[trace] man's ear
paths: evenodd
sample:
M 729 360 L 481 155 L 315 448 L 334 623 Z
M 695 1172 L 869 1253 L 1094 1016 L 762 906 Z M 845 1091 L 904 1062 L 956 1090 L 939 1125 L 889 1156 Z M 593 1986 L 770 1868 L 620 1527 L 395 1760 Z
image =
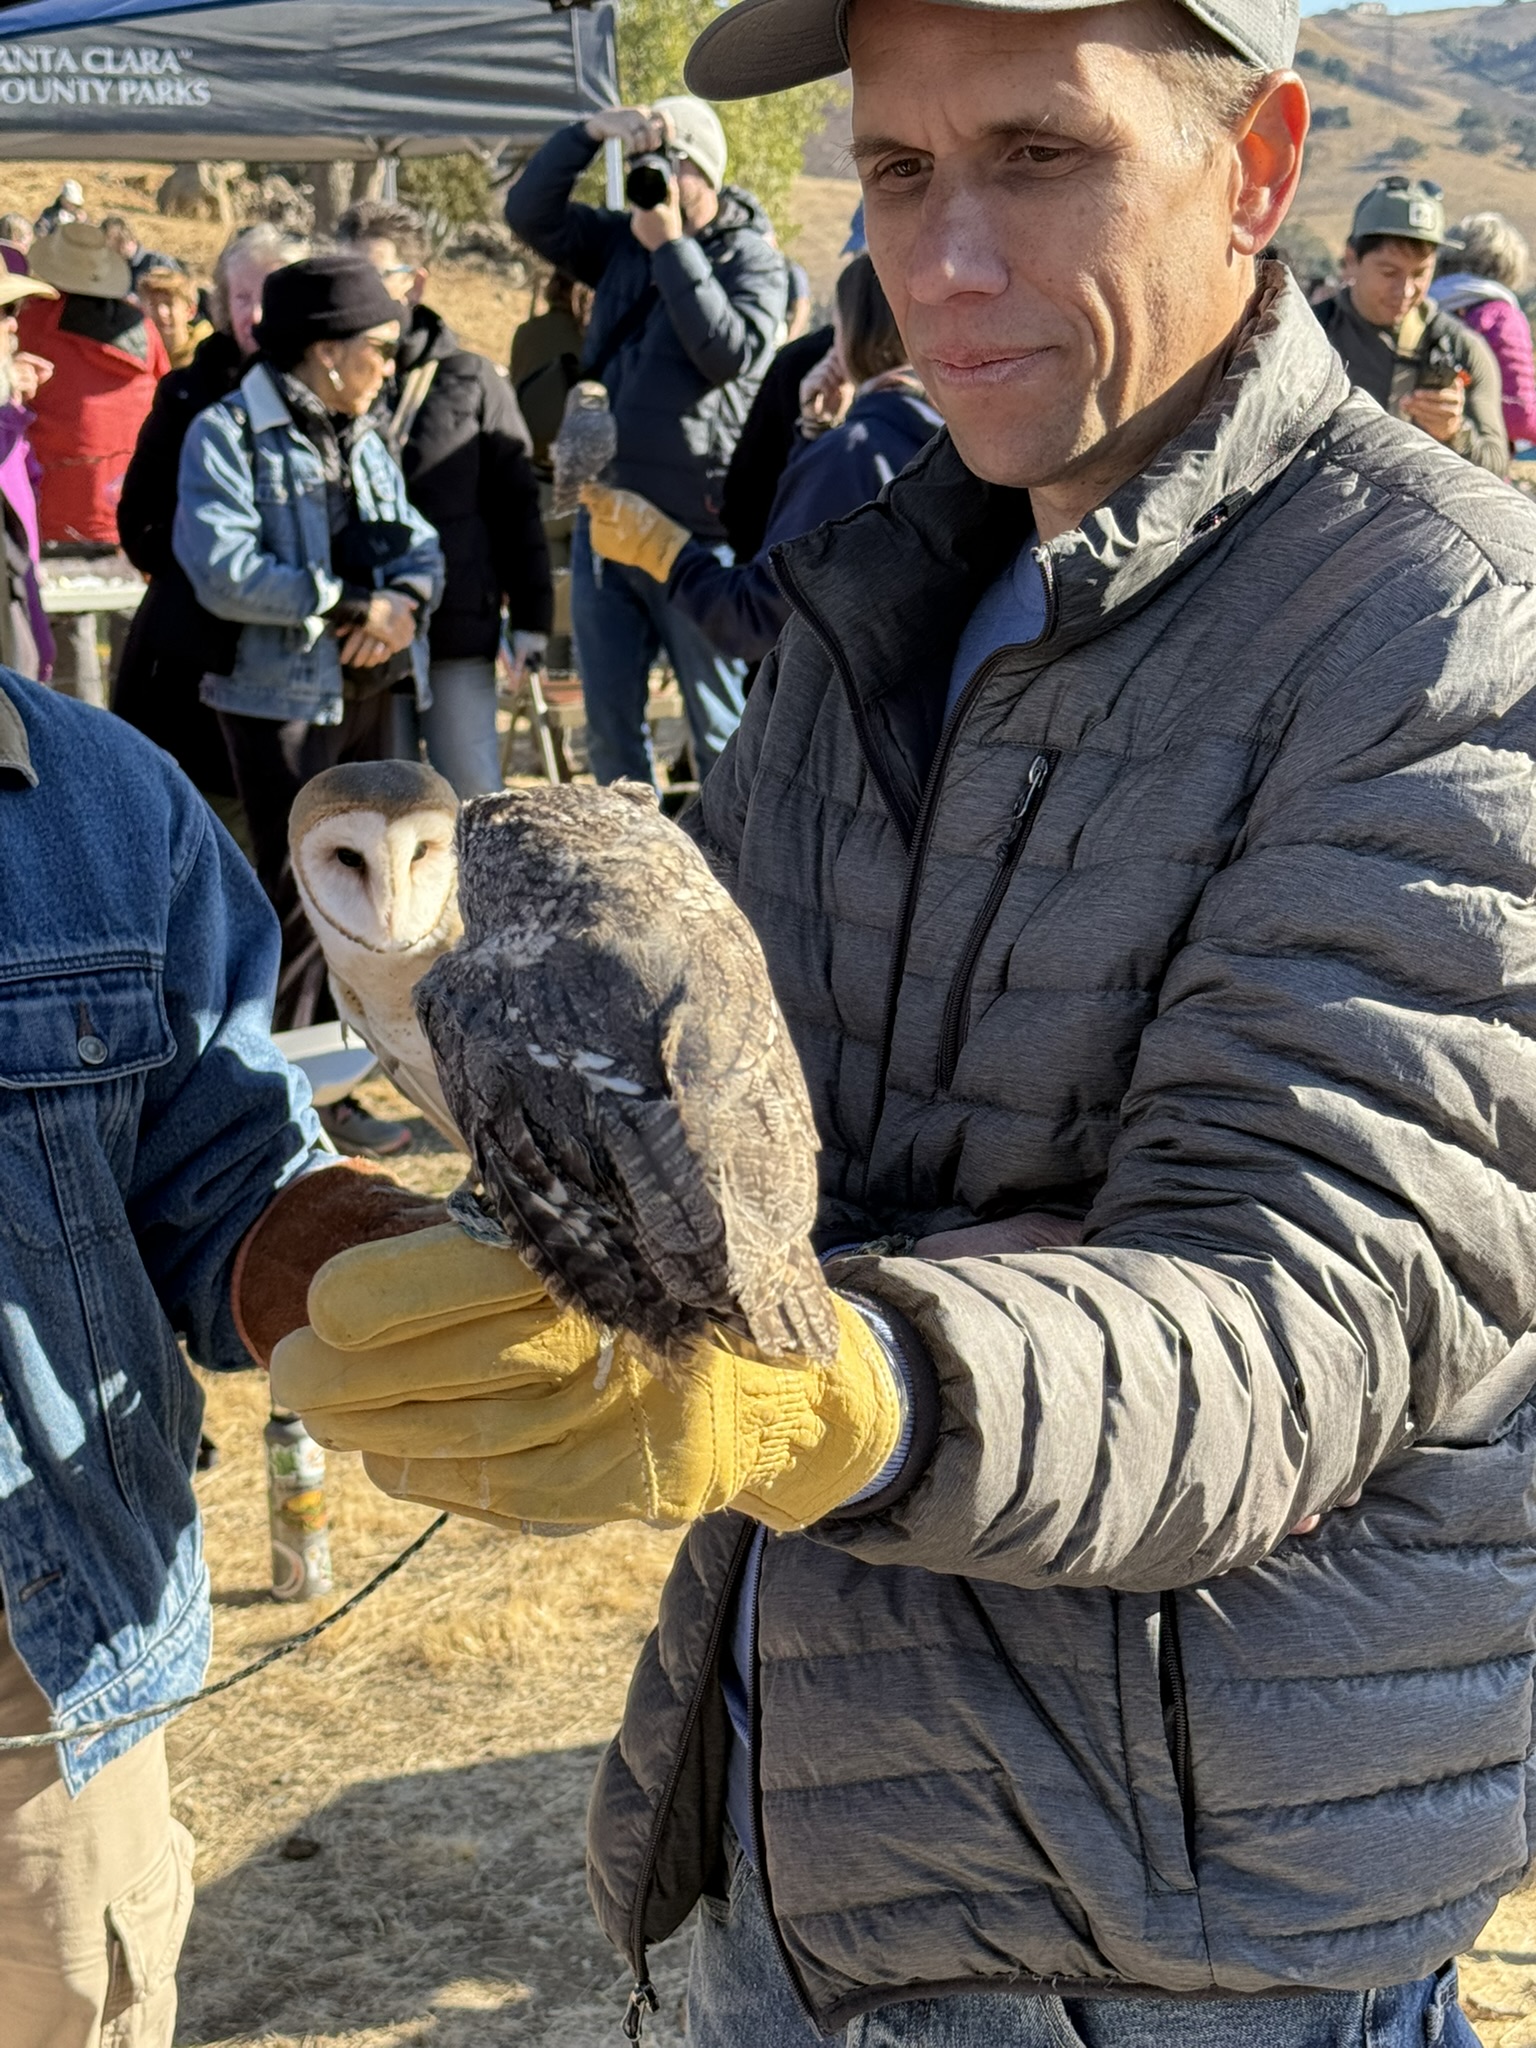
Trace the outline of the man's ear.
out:
M 1292 70 L 1272 74 L 1246 115 L 1235 137 L 1236 190 L 1233 210 L 1232 247 L 1239 256 L 1254 257 L 1272 241 L 1292 203 L 1301 174 L 1304 146 L 1311 115 L 1305 86 Z

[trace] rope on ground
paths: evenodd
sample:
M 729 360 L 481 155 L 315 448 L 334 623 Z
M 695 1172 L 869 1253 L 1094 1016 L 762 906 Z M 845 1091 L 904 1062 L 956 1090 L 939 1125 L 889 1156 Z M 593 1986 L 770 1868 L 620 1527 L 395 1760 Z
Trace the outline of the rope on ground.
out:
M 317 1639 L 362 1604 L 432 1540 L 450 1519 L 446 1512 L 440 1514 L 388 1564 L 338 1608 L 305 1631 L 278 1644 L 250 1664 L 192 1694 L 99 1721 L 36 1734 L 0 1738 L 0 1753 L 40 1748 L 91 1739 L 143 1721 L 162 1719 L 234 1688 Z

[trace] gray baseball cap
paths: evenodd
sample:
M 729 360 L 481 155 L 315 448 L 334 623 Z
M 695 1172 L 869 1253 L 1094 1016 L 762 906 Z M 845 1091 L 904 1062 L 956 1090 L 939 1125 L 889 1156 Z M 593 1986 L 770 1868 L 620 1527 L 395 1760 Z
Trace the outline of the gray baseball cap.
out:
M 845 27 L 849 0 L 742 0 L 711 22 L 694 43 L 684 71 L 689 90 L 713 101 L 752 97 L 837 75 L 848 66 Z M 1265 71 L 1289 67 L 1294 56 L 1299 26 L 1298 0 L 1179 0 L 1185 9 L 1240 55 Z M 936 0 L 940 4 L 1009 11 L 1050 12 L 1079 10 L 1093 0 Z
M 1447 233 L 1443 189 L 1433 181 L 1394 174 L 1378 182 L 1357 204 L 1348 240 L 1355 246 L 1370 236 L 1382 236 L 1440 246 L 1463 246 Z

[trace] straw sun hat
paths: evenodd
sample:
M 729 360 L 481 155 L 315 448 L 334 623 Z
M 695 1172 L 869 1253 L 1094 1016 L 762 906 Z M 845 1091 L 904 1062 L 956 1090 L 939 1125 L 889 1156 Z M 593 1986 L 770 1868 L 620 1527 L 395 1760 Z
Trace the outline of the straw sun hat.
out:
M 111 300 L 125 299 L 133 288 L 130 263 L 109 246 L 100 226 L 77 220 L 63 225 L 47 235 L 38 237 L 28 254 L 31 272 L 64 293 Z

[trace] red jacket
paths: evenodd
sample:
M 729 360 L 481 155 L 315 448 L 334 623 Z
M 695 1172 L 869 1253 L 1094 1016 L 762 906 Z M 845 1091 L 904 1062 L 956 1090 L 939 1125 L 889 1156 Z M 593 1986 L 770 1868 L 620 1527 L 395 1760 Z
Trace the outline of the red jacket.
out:
M 39 496 L 42 541 L 119 544 L 115 510 L 140 427 L 150 410 L 158 380 L 170 367 L 161 335 L 131 305 L 68 294 L 57 300 L 28 299 L 19 314 L 19 346 L 54 363 L 54 374 L 31 401 L 37 417 L 29 438 L 43 472 Z

